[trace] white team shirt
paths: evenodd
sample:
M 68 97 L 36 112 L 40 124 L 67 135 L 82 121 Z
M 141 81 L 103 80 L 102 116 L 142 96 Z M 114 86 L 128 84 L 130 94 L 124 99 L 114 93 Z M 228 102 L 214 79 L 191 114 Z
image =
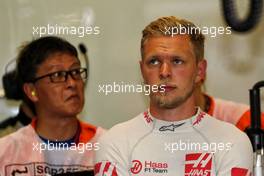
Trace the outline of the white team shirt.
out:
M 9 135 L 4 137 L 0 139 L 0 176 L 42 176 L 58 174 L 69 172 L 75 172 L 93 169 L 94 163 L 94 151 L 100 149 L 97 140 L 100 135 L 105 131 L 101 127 L 94 128 L 95 132 L 94 136 L 88 141 L 84 140 L 85 139 L 80 140 L 78 144 L 68 147 L 62 146 L 48 145 L 42 141 L 31 124 L 30 124 Z M 88 125 L 80 121 L 81 125 L 81 132 L 80 136 L 86 132 L 87 135 L 89 133 L 85 131 L 94 130 L 89 128 L 92 125 Z
M 252 170 L 253 164 L 253 152 L 251 144 L 247 136 L 233 125 L 216 119 L 198 109 L 196 115 L 188 119 L 179 121 L 171 122 L 159 120 L 151 116 L 148 110 L 129 121 L 117 125 L 112 128 L 99 139 L 100 148 L 96 153 L 96 159 L 95 172 L 96 176 L 126 176 L 130 175 L 147 176 L 227 176 L 238 176 L 249 175 Z

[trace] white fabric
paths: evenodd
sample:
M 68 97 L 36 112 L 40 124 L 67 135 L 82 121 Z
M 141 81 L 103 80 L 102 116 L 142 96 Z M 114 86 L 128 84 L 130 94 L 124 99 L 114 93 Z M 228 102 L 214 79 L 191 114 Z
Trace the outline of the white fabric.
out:
M 248 174 L 252 171 L 253 163 L 253 153 L 250 141 L 247 136 L 234 126 L 211 117 L 202 111 L 198 110 L 196 115 L 186 120 L 171 122 L 158 120 L 150 115 L 148 111 L 144 112 L 133 119 L 124 123 L 116 125 L 106 133 L 99 139 L 101 149 L 96 152 L 96 161 L 95 170 L 96 176 L 106 176 L 110 175 L 115 176 L 126 176 L 130 175 L 147 176 L 185 176 L 189 175 L 198 176 L 213 176 L 217 175 L 222 176 L 232 176 L 238 173 L 241 175 L 244 171 Z M 216 145 L 218 145 L 218 150 L 214 150 Z
M 95 135 L 88 143 L 96 147 L 92 149 L 85 150 L 84 148 L 79 148 L 79 150 L 74 150 L 74 148 L 66 150 L 66 148 L 57 148 L 57 150 L 45 150 L 40 152 L 39 147 L 40 145 L 44 146 L 45 144 L 39 137 L 31 125 L 29 125 L 18 130 L 18 131 L 0 139 L 0 176 L 9 176 L 13 175 L 30 176 L 42 176 L 48 174 L 54 174 L 84 170 L 88 170 L 92 168 L 94 164 L 94 152 L 97 145 L 97 138 L 104 130 L 98 127 Z

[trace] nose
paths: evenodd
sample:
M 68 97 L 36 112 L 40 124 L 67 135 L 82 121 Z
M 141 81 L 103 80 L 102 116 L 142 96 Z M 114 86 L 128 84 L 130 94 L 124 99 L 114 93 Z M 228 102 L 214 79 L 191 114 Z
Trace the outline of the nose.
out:
M 162 79 L 167 78 L 171 76 L 171 66 L 167 63 L 162 63 L 162 64 L 160 68 L 160 78 Z
M 76 86 L 76 80 L 73 78 L 71 74 L 68 74 L 66 78 L 66 82 L 68 87 L 72 87 Z

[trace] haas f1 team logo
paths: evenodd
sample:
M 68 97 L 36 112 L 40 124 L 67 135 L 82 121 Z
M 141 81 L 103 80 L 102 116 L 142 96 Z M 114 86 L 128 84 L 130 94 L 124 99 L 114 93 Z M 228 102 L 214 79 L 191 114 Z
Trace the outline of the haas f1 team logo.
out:
M 210 153 L 193 153 L 191 154 L 186 154 L 185 163 L 185 176 L 211 176 L 212 162 L 212 156 L 214 156 Z
M 132 166 L 130 170 L 133 174 L 138 174 L 142 169 L 142 163 L 138 160 L 133 160 L 132 162 Z

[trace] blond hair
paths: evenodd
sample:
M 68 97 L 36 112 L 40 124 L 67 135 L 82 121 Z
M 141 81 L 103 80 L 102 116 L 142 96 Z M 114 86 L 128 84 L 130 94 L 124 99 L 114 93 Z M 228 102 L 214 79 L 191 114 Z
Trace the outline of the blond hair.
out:
M 184 19 L 179 19 L 173 16 L 168 16 L 170 17 L 162 17 L 152 22 L 148 25 L 145 28 L 142 32 L 141 47 L 141 53 L 142 59 L 144 56 L 144 45 L 147 39 L 152 37 L 165 36 L 171 36 L 173 37 L 175 33 L 172 33 L 176 31 L 177 31 L 176 35 L 181 34 L 182 34 L 183 30 L 185 31 L 185 34 L 189 34 L 190 40 L 193 46 L 195 55 L 197 61 L 202 60 L 204 57 L 204 42 L 205 38 L 203 34 L 201 33 L 200 28 L 195 26 L 193 23 L 188 21 Z M 168 29 L 170 29 L 170 33 Z

